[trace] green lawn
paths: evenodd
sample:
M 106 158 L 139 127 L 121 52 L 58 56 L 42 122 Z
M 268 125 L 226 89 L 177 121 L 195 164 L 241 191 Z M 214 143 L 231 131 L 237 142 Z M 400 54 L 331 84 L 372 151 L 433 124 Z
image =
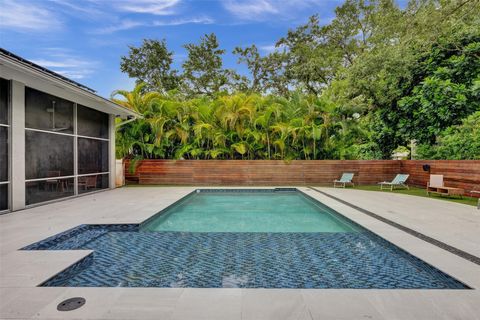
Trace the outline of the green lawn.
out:
M 384 192 L 391 192 L 411 195 L 415 196 L 428 197 L 424 188 L 410 187 L 410 190 L 404 189 L 395 189 L 394 191 L 386 190 L 380 190 L 380 186 L 376 185 L 362 185 L 360 186 L 354 186 L 355 189 L 371 191 Z M 471 197 L 463 196 L 463 198 L 456 196 L 451 197 L 431 194 L 429 198 L 442 200 L 447 201 L 455 202 L 469 205 L 476 206 L 479 199 Z
M 424 197 L 428 197 L 424 188 L 410 187 L 410 190 L 404 189 L 396 189 L 392 191 L 388 190 L 380 190 L 380 187 L 377 185 L 363 185 L 359 186 L 355 185 L 354 189 L 361 190 L 383 192 L 389 192 L 398 193 L 416 196 Z M 476 198 L 464 196 L 461 198 L 457 196 L 451 197 L 432 194 L 428 198 L 460 203 L 473 206 L 477 206 L 478 199 Z M 125 186 L 129 187 L 172 187 L 172 185 L 138 185 L 133 184 Z M 195 185 L 188 185 L 191 187 L 195 187 Z M 351 186 L 346 188 L 351 189 Z M 187 186 L 186 184 L 181 186 Z M 256 188 L 253 185 L 252 188 Z M 221 188 L 221 186 L 218 187 Z

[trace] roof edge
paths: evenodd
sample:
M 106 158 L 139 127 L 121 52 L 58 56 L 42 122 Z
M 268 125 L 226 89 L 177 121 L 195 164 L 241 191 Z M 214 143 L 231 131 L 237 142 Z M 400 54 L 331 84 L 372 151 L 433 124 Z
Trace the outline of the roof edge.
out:
M 88 87 L 50 70 L 33 63 L 0 47 L 0 58 L 13 65 L 20 67 L 26 71 L 36 74 L 53 81 L 57 82 L 66 87 L 97 101 L 104 103 L 121 112 L 135 118 L 143 118 L 143 116 L 135 111 L 114 102 L 97 94 L 96 91 Z

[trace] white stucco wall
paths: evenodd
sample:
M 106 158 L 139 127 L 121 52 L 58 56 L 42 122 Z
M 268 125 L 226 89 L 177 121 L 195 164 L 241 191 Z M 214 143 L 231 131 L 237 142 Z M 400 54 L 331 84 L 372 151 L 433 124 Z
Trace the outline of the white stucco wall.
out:
M 122 110 L 122 107 L 116 106 L 102 98 L 66 83 L 63 86 L 58 79 L 49 79 L 47 75 L 38 74 L 35 70 L 29 73 L 28 68 L 18 67 L 11 67 L 8 63 L 4 63 L 3 57 L 0 56 L 0 77 L 11 81 L 11 97 L 10 101 L 11 117 L 10 138 L 11 146 L 9 154 L 10 158 L 11 185 L 10 189 L 9 202 L 10 210 L 14 211 L 22 209 L 26 207 L 25 195 L 26 197 L 25 158 L 29 156 L 25 154 L 25 86 L 62 98 L 75 103 L 74 108 L 79 104 L 109 114 L 109 136 L 109 154 L 108 158 L 109 172 L 108 188 L 113 189 L 116 185 L 115 132 L 115 120 L 116 116 L 126 117 L 131 115 L 128 110 Z M 74 194 L 78 196 L 78 177 L 77 179 L 78 169 L 77 160 L 74 160 L 74 173 L 75 177 L 74 186 Z M 74 150 L 73 157 L 78 160 L 77 141 L 76 131 L 74 131 Z M 78 124 L 74 123 L 75 130 Z M 76 116 L 73 121 L 76 122 Z M 66 199 L 65 197 L 58 200 Z
M 13 80 L 15 81 L 11 81 L 11 139 L 10 137 L 11 145 L 10 161 L 11 171 L 11 193 L 10 197 L 11 201 L 11 210 L 17 210 L 25 208 L 25 87 L 23 83 Z

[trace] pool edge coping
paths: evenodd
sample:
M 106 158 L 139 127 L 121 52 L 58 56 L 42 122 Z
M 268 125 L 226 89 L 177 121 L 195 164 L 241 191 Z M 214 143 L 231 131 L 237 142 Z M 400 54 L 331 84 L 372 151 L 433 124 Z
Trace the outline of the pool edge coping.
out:
M 274 192 L 278 189 L 284 189 L 289 192 L 298 192 L 308 199 L 321 204 L 345 218 L 351 223 L 364 229 L 408 254 L 443 273 L 464 285 L 464 289 L 441 289 L 444 290 L 476 290 L 477 285 L 472 285 L 467 281 L 462 280 L 458 277 L 428 261 L 400 245 L 388 239 L 360 223 L 305 192 L 305 189 L 312 190 L 350 207 L 371 217 L 409 234 L 428 243 L 447 251 L 476 264 L 480 265 L 480 262 L 478 263 L 455 253 L 437 244 L 422 238 L 422 236 L 444 245 L 454 250 L 457 250 L 480 260 L 480 258 L 430 237 L 378 215 L 372 212 L 357 206 L 346 201 L 310 186 L 280 187 L 275 187 L 262 188 L 249 187 L 241 188 L 222 188 L 214 187 L 210 188 L 200 187 L 196 188 L 161 210 L 153 214 L 141 222 L 133 223 L 104 223 L 100 224 L 96 223 L 91 224 L 87 223 L 81 224 L 46 238 L 23 247 L 17 250 L 36 250 L 26 248 L 40 242 L 46 241 L 56 237 L 60 234 L 67 234 L 73 230 L 84 226 L 93 225 L 135 225 L 139 229 L 144 225 L 173 207 L 180 204 L 194 194 L 200 192 L 223 192 L 226 190 L 233 192 L 240 190 L 243 192 L 256 192 L 256 190 L 264 190 L 261 192 Z M 62 273 L 78 265 L 80 265 L 93 256 L 94 250 L 73 262 L 68 266 L 36 285 L 36 287 L 42 287 L 43 284 Z M 324 290 L 343 290 L 356 290 L 353 288 L 327 288 Z M 435 288 L 403 289 L 400 290 L 435 290 Z M 372 290 L 398 290 L 400 289 L 388 289 L 372 288 Z M 255 289 L 253 288 L 241 288 L 244 289 Z M 272 288 L 262 288 L 268 290 Z M 294 288 L 299 290 L 304 288 Z M 316 290 L 322 288 L 312 288 Z
M 441 241 L 409 228 L 366 209 L 360 207 L 349 202 L 327 193 L 319 190 L 314 187 L 308 187 L 308 188 L 339 202 L 367 215 L 378 220 L 398 229 L 429 243 L 456 255 L 473 263 L 480 265 L 480 258 L 467 252 L 447 244 Z

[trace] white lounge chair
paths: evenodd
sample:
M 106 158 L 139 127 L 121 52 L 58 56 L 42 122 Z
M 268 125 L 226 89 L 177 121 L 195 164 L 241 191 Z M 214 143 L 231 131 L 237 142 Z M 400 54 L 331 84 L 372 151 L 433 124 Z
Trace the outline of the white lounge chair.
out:
M 444 185 L 443 175 L 430 175 L 430 180 L 427 184 L 427 195 L 430 195 L 432 193 L 449 196 L 456 195 L 462 197 L 464 193 L 464 189 L 455 187 L 448 187 Z
M 382 191 L 384 188 L 382 187 L 386 186 L 390 186 L 390 188 L 391 192 L 394 188 L 396 186 L 407 187 L 405 188 L 409 189 L 408 185 L 405 184 L 409 176 L 409 174 L 397 174 L 395 178 L 390 182 L 386 181 L 383 182 L 379 182 Z
M 427 184 L 427 187 L 444 187 L 443 175 L 430 175 L 430 180 Z
M 354 183 L 352 181 L 354 174 L 355 173 L 343 173 L 340 179 L 338 180 L 334 180 L 334 189 L 336 186 L 336 184 L 340 184 L 344 189 L 346 185 L 346 184 L 350 184 L 354 187 Z

